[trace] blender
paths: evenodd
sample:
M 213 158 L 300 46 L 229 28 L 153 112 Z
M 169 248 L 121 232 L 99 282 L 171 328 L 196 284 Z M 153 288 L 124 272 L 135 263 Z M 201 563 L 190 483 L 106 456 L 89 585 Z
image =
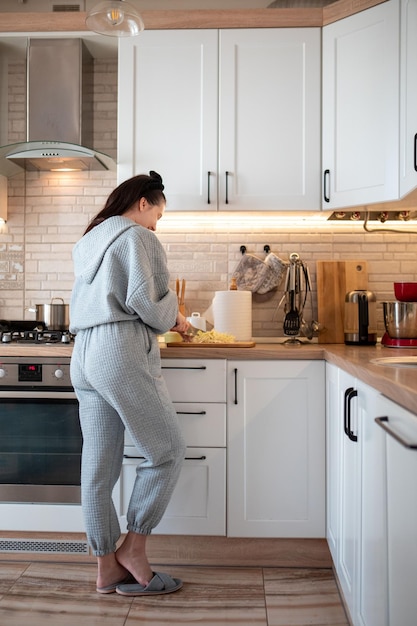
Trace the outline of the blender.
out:
M 394 283 L 394 290 L 397 300 L 393 301 L 383 302 L 384 323 L 386 331 L 381 340 L 381 344 L 388 347 L 411 348 L 417 348 L 417 283 Z M 405 284 L 409 287 L 405 290 L 400 287 Z

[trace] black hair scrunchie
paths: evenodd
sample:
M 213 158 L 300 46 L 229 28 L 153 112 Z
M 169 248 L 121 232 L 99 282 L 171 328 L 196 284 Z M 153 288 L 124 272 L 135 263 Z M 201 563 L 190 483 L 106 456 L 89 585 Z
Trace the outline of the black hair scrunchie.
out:
M 162 191 L 164 190 L 164 186 L 162 181 L 162 177 L 156 172 L 152 170 L 148 173 L 151 179 L 148 184 L 149 188 L 149 189 Z

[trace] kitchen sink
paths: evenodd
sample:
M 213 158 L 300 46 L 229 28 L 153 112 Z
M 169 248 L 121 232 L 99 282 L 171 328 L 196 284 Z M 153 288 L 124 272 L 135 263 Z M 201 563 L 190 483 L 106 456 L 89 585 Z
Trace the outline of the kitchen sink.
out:
M 417 356 L 400 356 L 396 357 L 395 356 L 391 357 L 383 357 L 372 359 L 371 362 L 378 365 L 401 366 L 417 366 Z

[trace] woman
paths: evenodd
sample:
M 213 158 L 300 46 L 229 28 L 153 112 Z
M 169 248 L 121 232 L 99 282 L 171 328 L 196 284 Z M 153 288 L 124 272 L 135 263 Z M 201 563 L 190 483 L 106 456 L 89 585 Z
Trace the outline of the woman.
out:
M 149 175 L 138 175 L 122 183 L 110 195 L 104 207 L 91 222 L 73 251 L 75 279 L 70 308 L 71 314 L 70 331 L 76 335 L 71 365 L 71 379 L 78 399 L 83 441 L 81 477 L 82 505 L 87 537 L 98 564 L 97 589 L 99 593 L 117 592 L 123 595 L 139 595 L 149 593 L 167 593 L 181 588 L 181 581 L 151 570 L 145 551 L 146 539 L 163 515 L 177 481 L 185 451 L 176 413 L 161 375 L 160 356 L 157 335 L 172 329 L 183 333 L 188 327 L 187 319 L 179 312 L 176 294 L 168 287 L 169 277 L 164 249 L 154 233 L 165 208 L 164 186 L 158 173 L 151 171 Z M 116 550 L 120 529 L 112 498 L 112 491 L 121 471 L 125 428 L 145 460 L 137 469 L 137 475 L 127 513 L 127 535 L 121 546 Z

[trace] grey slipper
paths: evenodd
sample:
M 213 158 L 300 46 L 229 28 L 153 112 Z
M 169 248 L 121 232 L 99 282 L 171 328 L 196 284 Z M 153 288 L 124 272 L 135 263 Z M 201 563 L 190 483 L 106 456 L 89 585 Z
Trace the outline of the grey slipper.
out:
M 135 578 L 130 574 L 129 574 L 122 580 L 107 586 L 103 587 L 96 587 L 96 591 L 99 593 L 103 594 L 107 594 L 116 592 L 116 587 L 117 589 L 118 585 L 132 583 L 136 582 Z
M 155 595 L 162 594 L 166 594 L 174 592 L 181 588 L 183 584 L 182 580 L 175 578 L 173 578 L 167 574 L 159 572 L 154 572 L 154 575 L 150 582 L 145 586 L 138 583 L 132 584 L 118 584 L 115 591 L 120 595 L 129 596 Z

